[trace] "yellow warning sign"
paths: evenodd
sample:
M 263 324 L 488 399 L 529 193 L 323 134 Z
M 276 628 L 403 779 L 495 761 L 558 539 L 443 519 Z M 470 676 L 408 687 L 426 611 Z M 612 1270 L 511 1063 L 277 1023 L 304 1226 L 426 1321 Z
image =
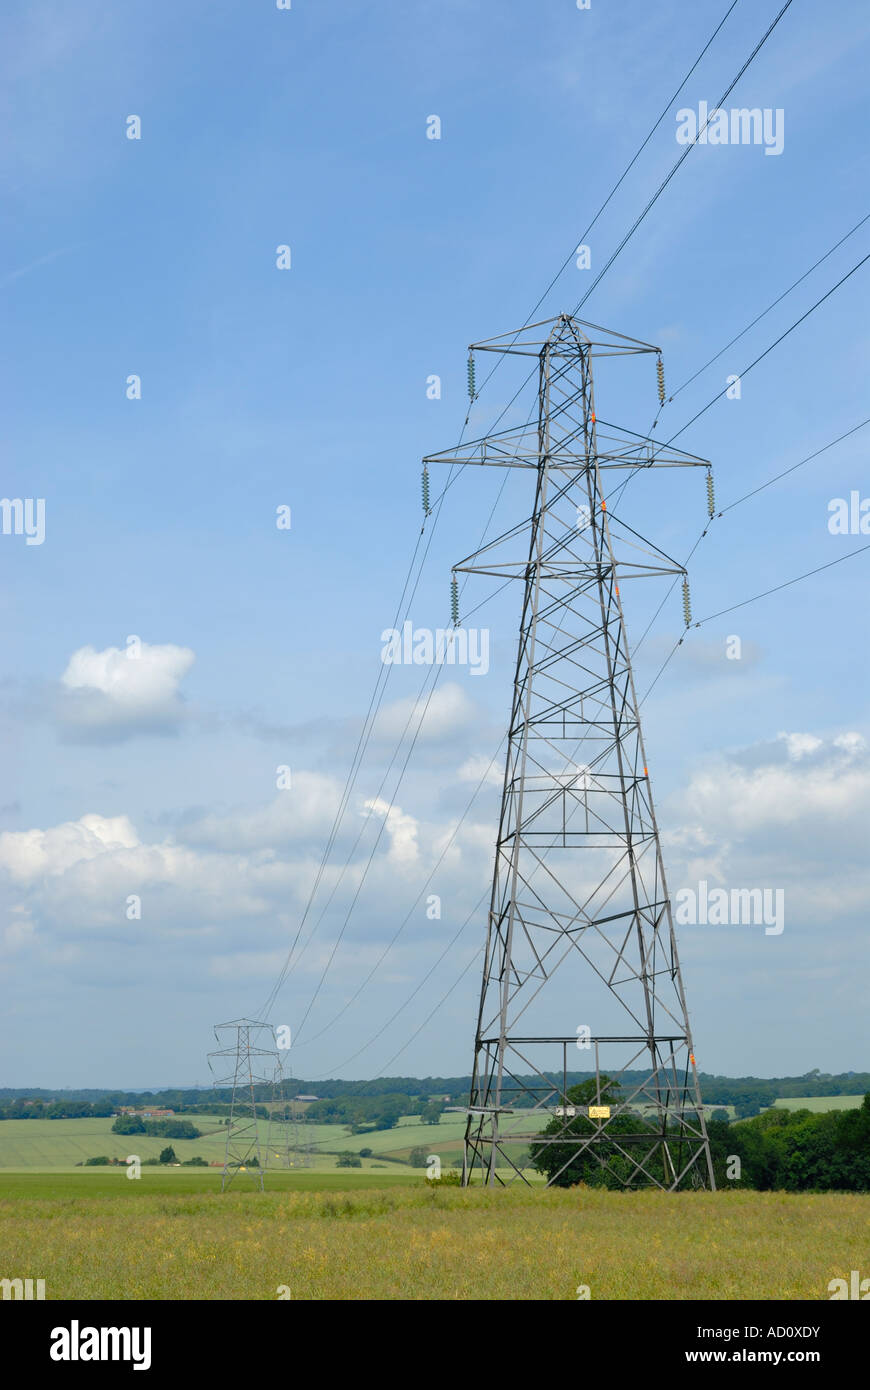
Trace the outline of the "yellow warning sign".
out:
M 611 1110 L 610 1106 L 590 1106 L 587 1111 L 590 1119 L 609 1119 L 611 1114 Z

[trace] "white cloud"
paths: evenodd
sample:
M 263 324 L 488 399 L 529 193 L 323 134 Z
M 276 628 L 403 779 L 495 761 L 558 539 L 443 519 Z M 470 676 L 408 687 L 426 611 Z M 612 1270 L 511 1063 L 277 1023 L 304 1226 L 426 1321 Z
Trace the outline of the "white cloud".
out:
M 389 858 L 395 863 L 404 867 L 418 863 L 419 856 L 418 835 L 418 823 L 414 817 L 404 812 L 398 806 L 393 806 L 378 797 L 365 803 L 365 810 L 385 818 L 387 833 L 390 841 Z
M 455 737 L 457 730 L 467 727 L 480 718 L 480 709 L 459 684 L 451 682 L 436 688 L 429 698 L 406 697 L 383 706 L 375 723 L 374 734 L 377 739 L 394 740 L 400 737 L 407 727 L 409 736 L 413 736 L 421 720 L 418 740 L 423 741 L 440 739 L 446 736 Z
M 63 690 L 60 712 L 63 723 L 84 737 L 117 739 L 141 732 L 169 732 L 177 728 L 186 713 L 179 689 L 180 683 L 194 663 L 195 655 L 192 650 L 171 644 L 153 645 L 134 639 L 125 651 L 112 646 L 100 651 L 86 645 L 73 653 L 60 679 Z
M 123 973 L 136 965 L 129 949 L 155 939 L 180 968 L 197 954 L 214 978 L 233 979 L 233 958 L 242 977 L 268 976 L 295 936 L 340 795 L 339 782 L 319 774 L 294 770 L 292 787 L 261 808 L 207 817 L 155 842 L 139 832 L 131 817 L 89 813 L 69 823 L 0 834 L 0 888 L 5 903 L 6 951 L 33 952 L 55 961 L 64 947 L 80 947 L 88 960 L 95 935 L 114 944 Z M 833 932 L 841 946 L 862 915 L 870 887 L 864 830 L 870 814 L 870 752 L 859 734 L 821 738 L 811 756 L 788 759 L 785 742 L 704 761 L 665 816 L 665 860 L 672 893 L 705 877 L 713 885 L 786 889 L 787 937 L 801 924 Z M 331 946 L 351 911 L 339 964 L 358 963 L 372 943 L 383 943 L 407 912 L 416 950 L 426 926 L 424 892 L 441 895 L 445 917 L 458 925 L 488 888 L 496 827 L 494 818 L 466 819 L 448 848 L 457 813 L 432 814 L 443 769 L 405 789 L 401 806 L 376 795 L 354 797 L 305 930 L 314 932 L 302 973 Z M 564 865 L 584 891 L 588 863 L 580 854 Z M 142 922 L 126 922 L 125 904 L 130 893 L 142 896 Z M 378 828 L 384 832 L 370 865 L 369 854 Z M 357 845 L 357 832 L 366 814 L 371 822 Z M 800 734 L 800 749 L 817 737 Z M 353 900 L 366 874 L 358 904 Z
M 504 755 L 503 750 L 493 759 L 484 754 L 470 756 L 460 766 L 457 774 L 459 781 L 477 785 L 484 779 L 484 786 L 501 787 L 504 779 Z
M 816 752 L 822 745 L 822 739 L 808 734 L 781 732 L 777 734 L 777 739 L 785 742 L 789 759 L 793 761 L 797 761 L 806 756 Z
M 684 824 L 664 838 L 672 888 L 704 877 L 724 886 L 784 887 L 791 917 L 827 925 L 864 910 L 870 888 L 866 849 L 866 825 L 870 816 L 870 761 L 865 740 L 857 733 L 846 733 L 830 740 L 807 734 L 783 734 L 789 759 L 776 759 L 774 748 L 752 750 L 750 759 L 720 758 L 695 773 L 680 798 Z
M 128 849 L 138 845 L 138 837 L 127 816 L 106 818 L 96 814 L 86 814 L 78 822 L 68 822 L 45 830 L 35 829 L 19 832 L 3 832 L 0 836 L 0 865 L 16 883 L 28 883 L 38 878 L 61 874 L 76 864 L 119 849 Z
M 223 850 L 244 851 L 278 847 L 293 842 L 316 840 L 320 844 L 328 835 L 341 799 L 342 788 L 338 779 L 317 773 L 291 770 L 291 785 L 289 789 L 279 791 L 270 803 L 250 811 L 207 815 L 185 825 L 179 830 L 179 836 L 188 843 Z

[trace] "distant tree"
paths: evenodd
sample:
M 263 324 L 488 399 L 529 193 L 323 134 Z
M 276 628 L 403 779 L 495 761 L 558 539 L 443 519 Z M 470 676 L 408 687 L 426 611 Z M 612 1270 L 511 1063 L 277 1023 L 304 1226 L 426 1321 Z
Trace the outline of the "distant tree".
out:
M 373 1149 L 366 1147 L 359 1150 L 359 1157 L 364 1158 L 371 1157 L 373 1153 Z
M 427 1165 L 428 1151 L 426 1147 L 415 1147 L 411 1149 L 409 1159 L 411 1166 L 415 1168 L 425 1168 Z
M 719 1123 L 730 1124 L 730 1118 L 728 1110 L 722 1107 L 720 1107 L 713 1110 L 710 1116 L 710 1123 Z
M 530 1145 L 531 1164 L 557 1186 L 573 1186 L 583 1181 L 586 1185 L 622 1189 L 621 1176 L 630 1177 L 634 1164 L 617 1149 L 619 1133 L 637 1133 L 638 1121 L 630 1116 L 619 1115 L 610 1121 L 605 1132 L 614 1136 L 615 1143 L 602 1142 L 579 1151 L 573 1142 L 562 1142 Z M 599 1126 L 583 1113 L 590 1104 L 617 1105 L 618 1084 L 602 1074 L 599 1091 L 594 1077 L 568 1089 L 567 1100 L 582 1113 L 572 1117 L 554 1116 L 542 1131 L 542 1137 L 578 1139 L 593 1134 Z
M 430 1125 L 438 1125 L 444 1108 L 443 1102 L 435 1100 L 429 1100 L 422 1109 L 420 1118 L 422 1123 Z
M 191 1121 L 180 1119 L 165 1119 L 167 1120 L 145 1121 L 144 1127 L 145 1133 L 155 1137 L 163 1137 L 177 1139 L 193 1139 L 201 1136 L 201 1131 L 194 1126 Z
M 167 1146 L 160 1152 L 159 1161 L 162 1164 L 170 1164 L 177 1161 L 176 1154 L 172 1146 Z
M 110 1161 L 107 1156 L 98 1156 L 86 1159 L 84 1162 L 84 1166 L 99 1166 L 108 1165 Z
M 125 1135 L 138 1134 L 144 1134 L 146 1131 L 145 1123 L 138 1117 L 130 1115 L 119 1115 L 115 1120 L 111 1128 L 114 1133 Z
M 340 1153 L 337 1159 L 337 1167 L 348 1168 L 362 1168 L 361 1158 L 354 1154 L 349 1152 Z
M 403 1107 L 400 1101 L 388 1101 L 373 1118 L 379 1129 L 390 1129 L 396 1126 L 403 1113 Z

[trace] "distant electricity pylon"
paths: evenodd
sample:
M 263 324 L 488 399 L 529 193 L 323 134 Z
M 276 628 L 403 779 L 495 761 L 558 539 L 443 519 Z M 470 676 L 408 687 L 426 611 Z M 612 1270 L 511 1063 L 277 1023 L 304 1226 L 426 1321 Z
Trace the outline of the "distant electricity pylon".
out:
M 268 1131 L 266 1145 L 267 1151 L 266 1168 L 298 1169 L 311 1166 L 311 1147 L 307 1140 L 301 1139 L 298 1108 L 292 1076 L 285 1068 L 279 1051 L 274 1079 Z
M 261 1149 L 257 1108 L 257 1089 L 262 1097 L 271 1094 L 275 1076 L 276 1056 L 273 1030 L 269 1024 L 246 1018 L 214 1026 L 216 1042 L 226 1044 L 209 1055 L 209 1065 L 213 1073 L 215 1087 L 232 1088 L 230 1114 L 227 1120 L 225 1154 L 221 1190 L 225 1190 L 239 1173 L 245 1173 L 260 1191 L 264 1188 L 264 1156 Z
M 657 358 L 660 401 L 664 392 L 659 349 L 563 315 L 470 348 L 538 359 L 537 423 L 498 433 L 424 461 L 511 467 L 531 473 L 535 487 L 532 516 L 462 562 L 454 570 L 522 581 L 524 592 L 465 1142 L 463 1183 L 529 1181 L 533 1153 L 557 1145 L 547 1182 L 596 1162 L 625 1187 L 715 1186 L 622 609 L 620 584 L 631 577 L 684 574 L 682 567 L 618 519 L 608 505 L 604 479 L 610 471 L 710 465 L 704 461 L 596 419 L 592 358 L 653 352 Z M 568 1094 L 568 1072 L 584 1057 L 596 1080 L 591 1105 L 574 1106 Z

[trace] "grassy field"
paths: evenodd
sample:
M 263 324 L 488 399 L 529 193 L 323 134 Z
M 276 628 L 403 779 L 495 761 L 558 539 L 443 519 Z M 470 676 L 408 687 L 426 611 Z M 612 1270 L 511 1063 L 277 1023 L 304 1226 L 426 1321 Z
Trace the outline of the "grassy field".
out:
M 138 1135 L 126 1136 L 112 1133 L 112 1118 L 56 1120 L 0 1120 L 0 1170 L 39 1169 L 71 1169 L 88 1158 L 103 1155 L 124 1161 L 129 1154 L 137 1154 L 141 1159 L 156 1158 L 167 1144 L 171 1144 L 180 1160 L 197 1155 L 212 1163 L 223 1161 L 225 1138 L 222 1116 L 196 1115 L 189 1117 L 203 1133 L 200 1139 L 182 1141 Z M 389 1159 L 408 1160 L 413 1147 L 425 1147 L 428 1153 L 437 1153 L 446 1168 L 461 1157 L 466 1117 L 447 1114 L 437 1126 L 420 1124 L 418 1116 L 404 1116 L 395 1128 L 353 1135 L 342 1125 L 315 1124 L 300 1126 L 300 1137 L 311 1146 L 311 1162 L 318 1170 L 335 1171 L 338 1153 L 346 1150 L 358 1155 L 360 1148 L 370 1148 L 373 1156 L 362 1160 L 364 1169 L 379 1171 Z M 266 1121 L 259 1121 L 259 1138 L 265 1152 L 268 1127 Z M 542 1128 L 547 1117 L 539 1116 L 537 1122 Z M 530 1127 L 537 1123 L 530 1117 Z
M 132 1153 L 143 1159 L 156 1158 L 167 1144 L 171 1144 L 180 1160 L 198 1155 L 210 1163 L 222 1162 L 226 1135 L 221 1116 L 197 1115 L 190 1117 L 203 1134 L 198 1140 L 176 1140 L 112 1134 L 112 1118 L 57 1120 L 0 1120 L 0 1170 L 43 1169 L 70 1170 L 90 1157 L 101 1155 L 122 1160 Z M 437 1126 L 422 1125 L 416 1115 L 403 1117 L 396 1128 L 352 1136 L 343 1125 L 300 1125 L 300 1136 L 311 1145 L 311 1164 L 317 1171 L 336 1171 L 337 1153 L 345 1150 L 358 1155 L 360 1148 L 371 1148 L 372 1156 L 362 1160 L 364 1170 L 379 1174 L 398 1165 L 389 1160 L 408 1160 L 412 1148 L 421 1147 L 439 1155 L 445 1168 L 461 1157 L 465 1120 L 463 1115 L 446 1114 Z M 860 1105 L 862 1096 L 835 1096 L 776 1100 L 778 1108 L 821 1110 L 850 1108 Z M 260 1142 L 266 1150 L 267 1122 L 259 1122 Z M 537 1117 L 542 1126 L 545 1116 Z
M 166 1144 L 171 1144 L 180 1160 L 197 1154 L 209 1162 L 223 1161 L 226 1133 L 220 1116 L 194 1115 L 191 1121 L 203 1132 L 201 1139 L 177 1140 L 136 1135 L 118 1135 L 111 1132 L 112 1118 L 56 1120 L 0 1120 L 0 1169 L 70 1168 L 90 1157 L 102 1155 L 123 1159 L 133 1152 L 143 1159 L 157 1157 Z M 363 1161 L 366 1167 L 378 1163 L 382 1154 L 407 1157 L 412 1147 L 426 1144 L 430 1152 L 450 1151 L 458 1157 L 465 1123 L 463 1117 L 443 1121 L 438 1127 L 421 1125 L 417 1117 L 405 1117 L 396 1128 L 353 1136 L 341 1125 L 308 1125 L 299 1128 L 302 1138 L 312 1145 L 312 1157 L 317 1168 L 335 1169 L 336 1156 L 324 1150 L 357 1152 L 364 1147 L 372 1148 L 373 1157 Z M 264 1120 L 258 1124 L 260 1141 L 265 1151 L 268 1126 Z
M 83 1170 L 32 1169 L 0 1173 L 0 1202 L 16 1200 L 20 1198 L 57 1200 L 65 1203 L 85 1198 L 130 1198 L 197 1193 L 201 1194 L 220 1193 L 222 1174 L 220 1169 L 143 1168 L 140 1180 L 128 1180 L 124 1169 L 96 1167 Z M 423 1177 L 420 1171 L 392 1165 L 381 1173 L 362 1170 L 315 1170 L 269 1172 L 266 1178 L 269 1192 L 306 1191 L 341 1192 L 412 1184 L 419 1185 Z M 232 1183 L 232 1192 L 254 1193 L 254 1183 L 239 1173 Z
M 778 1099 L 774 1102 L 774 1108 L 794 1110 L 806 1109 L 815 1112 L 856 1108 L 860 1107 L 863 1102 L 863 1095 L 851 1096 L 840 1095 L 836 1096 L 810 1097 L 802 1097 Z
M 45 1278 L 47 1299 L 276 1299 L 282 1286 L 294 1300 L 410 1299 L 415 1300 L 576 1300 L 579 1286 L 588 1286 L 592 1299 L 829 1299 L 828 1282 L 866 1265 L 870 1220 L 870 1196 L 763 1193 L 618 1194 L 580 1188 L 562 1191 L 468 1190 L 429 1184 L 422 1177 L 399 1172 L 377 1180 L 357 1172 L 285 1174 L 286 1190 L 216 1192 L 217 1173 L 192 1170 L 160 1171 L 135 1183 L 118 1173 L 0 1175 L 0 1268 L 6 1277 Z
M 137 1154 L 141 1159 L 156 1158 L 166 1145 L 171 1144 L 180 1160 L 197 1155 L 212 1163 L 224 1160 L 225 1130 L 220 1116 L 194 1115 L 190 1119 L 203 1133 L 201 1138 L 184 1141 L 138 1135 L 118 1135 L 111 1132 L 112 1118 L 65 1120 L 0 1120 L 0 1169 L 70 1168 L 90 1157 L 103 1155 L 124 1160 L 130 1154 Z M 407 1160 L 413 1147 L 425 1146 L 428 1153 L 438 1153 L 444 1165 L 461 1156 L 465 1116 L 445 1117 L 438 1126 L 421 1125 L 417 1116 L 406 1116 L 395 1128 L 351 1136 L 343 1125 L 300 1125 L 300 1137 L 312 1146 L 312 1163 L 318 1169 L 335 1170 L 338 1152 L 347 1151 L 358 1155 L 360 1148 L 370 1148 L 373 1156 L 362 1160 L 364 1168 L 371 1169 L 386 1157 Z M 266 1148 L 268 1123 L 260 1120 L 258 1126 L 261 1145 Z

